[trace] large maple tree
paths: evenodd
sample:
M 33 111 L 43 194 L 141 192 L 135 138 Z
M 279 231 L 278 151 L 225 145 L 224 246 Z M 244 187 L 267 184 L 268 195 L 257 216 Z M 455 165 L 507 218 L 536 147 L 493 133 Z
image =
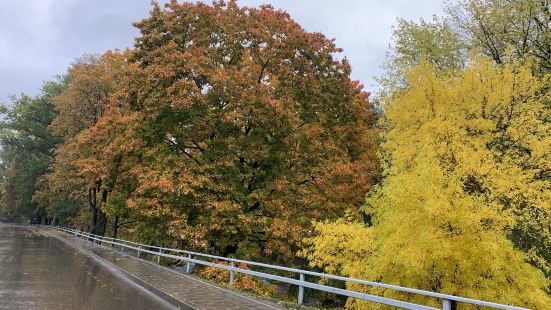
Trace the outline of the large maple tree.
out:
M 131 132 L 121 133 L 142 150 L 119 148 L 122 153 L 129 151 L 139 163 L 127 171 L 133 175 L 134 187 L 126 196 L 127 207 L 167 230 L 170 237 L 183 245 L 220 254 L 254 258 L 276 258 L 284 262 L 293 257 L 303 237 L 310 229 L 312 220 L 339 217 L 347 209 L 358 210 L 378 171 L 378 162 L 374 140 L 374 109 L 361 85 L 351 80 L 349 62 L 336 56 L 342 51 L 321 34 L 307 32 L 286 13 L 267 6 L 256 8 L 239 7 L 234 1 L 205 4 L 177 3 L 173 1 L 164 8 L 154 4 L 150 17 L 136 24 L 141 31 L 133 51 L 133 66 L 126 83 L 112 100 L 113 109 L 106 112 L 104 123 L 124 118 L 135 125 L 122 126 Z

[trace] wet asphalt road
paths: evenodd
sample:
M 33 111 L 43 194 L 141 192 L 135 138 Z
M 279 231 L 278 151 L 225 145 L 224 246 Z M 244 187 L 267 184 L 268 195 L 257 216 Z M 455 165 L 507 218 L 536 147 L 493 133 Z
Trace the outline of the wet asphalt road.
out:
M 134 309 L 166 309 L 167 305 L 115 275 L 104 266 L 99 264 L 95 260 L 56 238 L 50 236 L 42 230 L 28 227 L 0 224 L 0 309 Z

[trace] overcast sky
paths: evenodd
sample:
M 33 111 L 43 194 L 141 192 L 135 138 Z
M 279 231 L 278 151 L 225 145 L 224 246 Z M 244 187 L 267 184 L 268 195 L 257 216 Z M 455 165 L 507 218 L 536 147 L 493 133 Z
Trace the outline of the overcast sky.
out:
M 56 75 L 64 73 L 72 60 L 86 53 L 101 53 L 109 49 L 129 47 L 138 33 L 131 23 L 146 17 L 150 9 L 150 0 L 0 0 L 0 101 L 6 102 L 9 94 L 27 93 L 33 95 L 37 94 L 43 81 L 51 79 Z M 336 44 L 343 49 L 353 67 L 352 78 L 360 80 L 368 91 L 377 87 L 372 77 L 380 73 L 380 66 L 390 43 L 391 30 L 398 17 L 416 20 L 420 18 L 430 19 L 433 14 L 442 14 L 442 0 L 240 0 L 241 5 L 252 6 L 267 3 L 286 11 L 308 31 L 322 32 L 328 37 L 336 39 Z

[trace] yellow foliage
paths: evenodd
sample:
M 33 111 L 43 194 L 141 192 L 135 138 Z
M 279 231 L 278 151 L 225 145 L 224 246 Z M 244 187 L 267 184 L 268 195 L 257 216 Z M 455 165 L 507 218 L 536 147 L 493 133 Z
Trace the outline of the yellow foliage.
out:
M 551 218 L 551 179 L 544 174 L 551 170 L 551 137 L 548 84 L 532 75 L 529 66 L 496 66 L 484 59 L 475 58 L 461 75 L 440 75 L 431 65 L 424 63 L 410 71 L 408 77 L 410 87 L 395 95 L 386 106 L 386 134 L 384 138 L 385 180 L 369 194 L 364 211 L 373 217 L 371 226 L 349 220 L 316 224 L 317 236 L 307 239 L 310 248 L 303 253 L 313 265 L 349 276 L 409 287 L 538 309 L 549 307 L 551 300 L 545 291 L 550 282 L 541 271 L 549 273 L 549 253 Z M 439 306 L 439 300 L 349 283 L 347 288 L 424 304 Z M 375 304 L 349 299 L 346 307 L 355 309 L 378 308 Z

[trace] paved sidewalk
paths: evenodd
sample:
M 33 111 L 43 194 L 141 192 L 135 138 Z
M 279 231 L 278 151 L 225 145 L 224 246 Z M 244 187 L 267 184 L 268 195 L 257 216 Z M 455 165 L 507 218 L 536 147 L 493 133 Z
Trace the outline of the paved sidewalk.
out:
M 118 268 L 139 284 L 145 287 L 166 300 L 178 306 L 182 309 L 269 309 L 285 309 L 281 306 L 267 301 L 257 300 L 229 290 L 224 289 L 178 272 L 157 265 L 116 251 L 59 231 L 48 231 L 58 238 L 72 245 L 88 251 Z

